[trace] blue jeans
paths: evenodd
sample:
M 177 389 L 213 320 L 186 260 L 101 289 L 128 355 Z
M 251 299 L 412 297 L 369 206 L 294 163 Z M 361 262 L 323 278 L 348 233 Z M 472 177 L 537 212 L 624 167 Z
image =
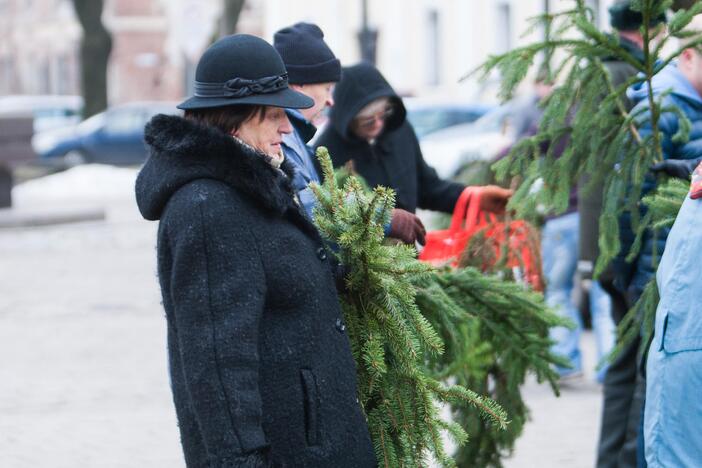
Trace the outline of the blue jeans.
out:
M 578 255 L 579 213 L 571 213 L 547 221 L 542 232 L 542 245 L 543 267 L 546 283 L 545 297 L 546 303 L 562 316 L 570 319 L 577 325 L 572 331 L 564 327 L 551 328 L 550 336 L 554 343 L 552 351 L 569 359 L 572 369 L 558 368 L 557 371 L 563 376 L 582 371 L 582 362 L 579 341 L 582 330 L 582 319 L 573 299 L 573 294 Z M 615 337 L 615 328 L 611 313 L 611 301 L 609 295 L 604 292 L 598 282 L 593 281 L 589 293 L 592 321 L 596 341 L 598 362 L 613 348 Z M 605 366 L 596 373 L 598 381 L 602 381 L 606 372 Z

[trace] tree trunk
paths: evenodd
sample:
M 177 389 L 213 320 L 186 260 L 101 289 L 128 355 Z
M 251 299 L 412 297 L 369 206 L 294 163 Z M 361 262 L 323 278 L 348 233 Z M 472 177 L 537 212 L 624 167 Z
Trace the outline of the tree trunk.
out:
M 673 5 L 673 10 L 686 9 L 692 7 L 692 5 L 698 0 L 674 0 Z
M 11 207 L 12 203 L 12 195 L 13 178 L 11 170 L 7 167 L 0 165 L 0 208 L 7 208 Z
M 111 35 L 104 26 L 101 19 L 104 0 L 73 0 L 75 11 L 83 29 L 83 37 L 81 43 L 81 86 L 85 105 L 83 113 L 84 119 L 105 110 L 107 106 L 107 67 L 112 45 Z
M 236 33 L 236 28 L 241 11 L 242 11 L 245 0 L 224 0 L 221 29 L 221 35 L 224 36 L 231 35 Z

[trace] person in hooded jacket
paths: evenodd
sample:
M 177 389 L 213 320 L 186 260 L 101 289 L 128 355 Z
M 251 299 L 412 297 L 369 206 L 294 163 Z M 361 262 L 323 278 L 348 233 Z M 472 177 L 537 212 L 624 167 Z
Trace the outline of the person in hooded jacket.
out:
M 342 317 L 332 267 L 322 239 L 296 200 L 292 184 L 293 166 L 281 156 L 281 137 L 293 131 L 283 108 L 310 108 L 312 100 L 288 87 L 286 68 L 273 46 L 254 36 L 235 35 L 218 40 L 203 55 L 196 69 L 195 96 L 180 104 L 185 117 L 158 115 L 146 125 L 145 138 L 151 152 L 136 181 L 136 197 L 141 214 L 148 220 L 158 220 L 158 272 L 166 316 L 171 385 L 187 467 L 372 467 L 377 466 L 367 424 L 358 401 L 355 366 Z
M 413 215 L 417 208 L 452 213 L 458 197 L 465 188 L 463 184 L 440 179 L 435 170 L 424 161 L 416 134 L 406 118 L 406 110 L 400 98 L 378 70 L 371 64 L 362 63 L 343 69 L 341 81 L 337 85 L 334 92 L 335 104 L 331 111 L 329 124 L 317 141 L 317 145 L 328 147 L 335 167 L 339 167 L 351 162 L 355 171 L 372 187 L 383 185 L 396 191 L 396 207 Z M 497 186 L 486 186 L 481 201 L 481 207 L 485 210 L 498 213 L 503 211 L 512 192 Z M 400 224 L 413 224 L 415 220 L 402 217 L 392 221 L 390 229 Z
M 652 78 L 652 90 L 656 99 L 666 92 L 662 99 L 661 108 L 676 107 L 689 118 L 692 123 L 688 141 L 679 141 L 675 137 L 680 127 L 680 119 L 678 114 L 671 112 L 662 112 L 658 124 L 661 140 L 663 161 L 652 168 L 652 173 L 647 176 L 644 182 L 642 196 L 651 192 L 658 186 L 654 173 L 661 172 L 675 174 L 685 171 L 688 176 L 698 159 L 702 157 L 702 98 L 697 90 L 698 85 L 702 90 L 702 71 L 695 68 L 699 52 L 691 47 L 682 53 L 677 61 L 670 64 Z M 632 305 L 637 301 L 646 285 L 656 274 L 654 258 L 659 258 L 665 248 L 668 229 L 663 229 L 655 234 L 650 231 L 644 233 L 639 255 L 630 263 L 624 259 L 634 241 L 635 235 L 631 229 L 628 216 L 624 216 L 621 221 L 622 229 L 621 235 L 622 247 L 620 255 L 615 264 L 617 286 L 627 294 L 629 301 Z M 626 95 L 635 105 L 631 114 L 644 116 L 639 131 L 643 139 L 652 134 L 650 119 L 645 117 L 648 113 L 648 86 L 644 83 L 631 86 Z

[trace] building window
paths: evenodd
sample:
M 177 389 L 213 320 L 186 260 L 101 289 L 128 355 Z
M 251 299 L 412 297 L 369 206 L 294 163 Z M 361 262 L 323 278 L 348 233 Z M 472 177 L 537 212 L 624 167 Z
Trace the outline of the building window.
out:
M 440 84 L 441 55 L 440 44 L 440 33 L 439 16 L 437 10 L 429 10 L 427 17 L 427 35 L 426 48 L 427 58 L 426 62 L 428 66 L 427 69 L 427 84 L 430 86 L 436 86 Z
M 54 91 L 52 89 L 51 68 L 48 59 L 43 59 L 39 66 L 39 85 L 38 92 L 41 94 L 50 94 Z
M 55 89 L 58 94 L 69 94 L 71 90 L 71 78 L 69 57 L 66 55 L 61 55 L 56 58 L 56 78 Z
M 592 11 L 594 15 L 593 23 L 597 26 L 601 26 L 600 23 L 600 1 L 598 0 L 586 0 L 586 6 L 590 8 Z
M 12 94 L 15 92 L 14 85 L 14 77 L 15 73 L 14 62 L 11 57 L 6 57 L 4 58 L 0 58 L 0 93 L 5 94 Z
M 511 4 L 507 2 L 502 2 L 497 5 L 496 24 L 496 53 L 500 54 L 508 51 L 512 49 L 512 33 L 513 29 L 512 24 L 512 13 Z

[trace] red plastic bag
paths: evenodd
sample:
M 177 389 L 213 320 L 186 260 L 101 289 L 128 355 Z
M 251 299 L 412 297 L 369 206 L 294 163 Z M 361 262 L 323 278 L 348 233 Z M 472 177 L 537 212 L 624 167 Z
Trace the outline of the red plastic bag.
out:
M 502 258 L 504 267 L 511 269 L 516 280 L 528 283 L 533 290 L 543 291 L 543 278 L 541 268 L 540 244 L 535 229 L 524 220 L 514 220 L 506 223 L 497 220 L 495 214 L 484 212 L 480 209 L 482 187 L 467 187 L 460 196 L 456 204 L 449 229 L 427 232 L 425 247 L 419 255 L 419 260 L 438 266 L 450 264 L 454 268 L 468 265 L 466 256 L 470 254 L 466 249 L 471 239 L 478 235 L 484 237 L 484 246 L 491 250 L 490 255 L 484 255 L 477 266 L 483 271 L 491 271 Z

